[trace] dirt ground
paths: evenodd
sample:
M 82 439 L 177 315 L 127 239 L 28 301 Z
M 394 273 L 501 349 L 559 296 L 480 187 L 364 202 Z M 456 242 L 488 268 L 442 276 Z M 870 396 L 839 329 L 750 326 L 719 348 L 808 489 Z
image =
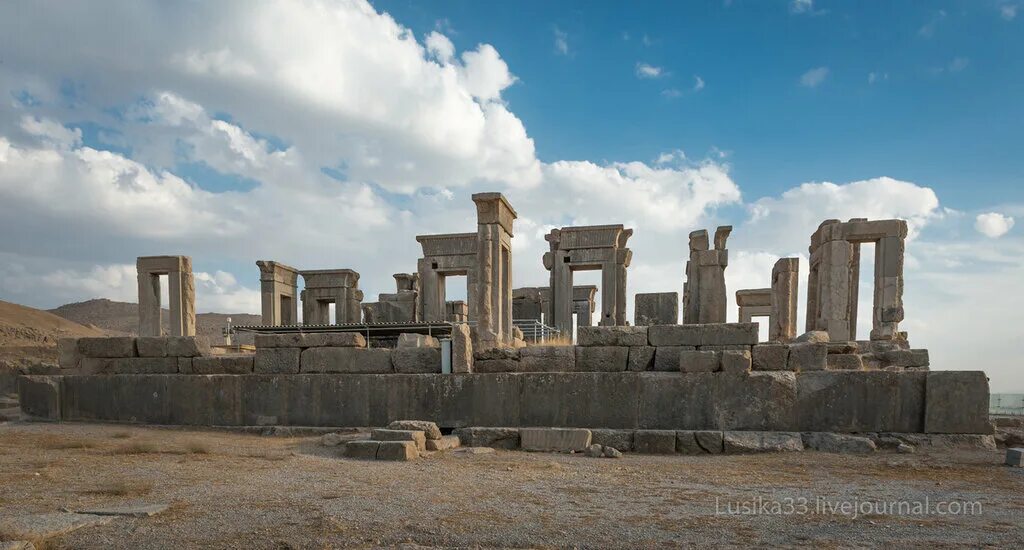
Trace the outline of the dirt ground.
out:
M 32 424 L 0 423 L 0 518 L 100 505 L 167 503 L 170 510 L 150 518 L 118 518 L 107 525 L 84 528 L 46 542 L 51 548 L 288 548 L 373 547 L 409 544 L 432 547 L 638 547 L 699 545 L 872 546 L 1020 546 L 1024 541 L 1024 469 L 1001 466 L 1003 452 L 965 451 L 849 456 L 813 452 L 709 457 L 625 455 L 622 459 L 597 459 L 578 455 L 501 452 L 474 455 L 443 452 L 406 464 L 340 459 L 340 447 L 320 447 L 318 437 L 268 437 L 225 432 L 76 424 Z M 889 502 L 921 503 L 928 499 L 929 514 L 881 509 Z

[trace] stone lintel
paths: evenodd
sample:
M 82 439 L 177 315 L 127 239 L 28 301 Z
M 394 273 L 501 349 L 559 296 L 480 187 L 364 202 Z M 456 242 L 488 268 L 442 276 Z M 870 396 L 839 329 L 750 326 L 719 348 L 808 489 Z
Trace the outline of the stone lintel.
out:
M 736 299 L 737 305 L 741 307 L 762 306 L 771 306 L 771 301 L 772 289 L 768 288 L 762 289 L 749 289 L 736 291 Z
M 137 257 L 137 271 L 141 273 L 158 274 L 168 274 L 174 272 L 192 272 L 191 258 L 188 256 L 146 256 L 144 257 Z

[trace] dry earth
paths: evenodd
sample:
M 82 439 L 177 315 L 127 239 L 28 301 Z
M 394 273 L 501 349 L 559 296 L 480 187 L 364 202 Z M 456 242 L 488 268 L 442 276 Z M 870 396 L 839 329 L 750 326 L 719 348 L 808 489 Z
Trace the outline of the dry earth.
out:
M 810 452 L 786 454 L 704 457 L 626 455 L 623 459 L 598 459 L 575 455 L 504 452 L 476 455 L 442 452 L 407 464 L 340 459 L 340 447 L 321 447 L 317 437 L 265 437 L 235 433 L 105 425 L 0 423 L 0 518 L 102 505 L 170 503 L 171 510 L 150 518 L 118 518 L 106 525 L 84 528 L 46 542 L 52 548 L 280 548 L 371 547 L 400 545 L 494 547 L 638 547 L 699 545 L 870 546 L 1020 546 L 1024 539 L 1024 469 L 1001 466 L 1002 452 L 971 451 L 847 456 Z M 816 510 L 818 498 L 832 502 L 928 501 L 979 501 L 981 510 L 973 515 L 845 515 Z M 785 506 L 807 500 L 808 514 L 717 514 L 736 502 L 760 500 Z
M 49 310 L 50 313 L 83 325 L 93 325 L 108 331 L 120 334 L 136 334 L 138 330 L 138 305 L 134 303 L 117 302 L 105 299 L 94 299 L 83 302 L 68 304 Z M 223 343 L 222 329 L 227 326 L 227 319 L 230 317 L 234 326 L 262 324 L 262 317 L 258 315 L 239 313 L 232 314 L 212 313 L 199 313 L 196 317 L 196 335 L 209 337 L 212 343 Z M 252 344 L 252 335 L 245 333 L 238 333 L 235 338 L 235 343 Z M 165 327 L 169 321 L 169 311 L 163 308 L 161 313 Z

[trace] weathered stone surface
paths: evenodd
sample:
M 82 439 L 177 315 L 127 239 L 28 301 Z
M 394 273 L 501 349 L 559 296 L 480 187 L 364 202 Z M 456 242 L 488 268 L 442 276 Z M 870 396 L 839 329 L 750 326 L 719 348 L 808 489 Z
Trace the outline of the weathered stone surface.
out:
M 634 434 L 634 451 L 643 454 L 674 454 L 676 449 L 676 432 L 671 430 L 637 430 Z
M 585 451 L 586 456 L 593 458 L 598 458 L 603 456 L 604 451 L 602 446 L 597 444 L 589 445 Z
M 720 364 L 718 352 L 710 351 L 681 351 L 679 355 L 679 370 L 682 372 L 713 372 L 718 370 Z
M 817 451 L 846 454 L 855 454 L 870 453 L 876 451 L 876 444 L 868 437 L 828 432 L 809 432 L 802 435 L 803 444 L 807 448 Z
M 825 331 L 809 331 L 797 337 L 793 341 L 793 343 L 829 343 L 830 341 L 829 333 Z
M 40 541 L 66 534 L 81 528 L 107 524 L 112 521 L 114 517 L 81 514 L 66 512 L 57 512 L 9 517 L 0 520 L 0 532 L 8 539 Z
M 165 357 L 168 355 L 167 350 L 167 338 L 155 336 L 145 336 L 136 338 L 136 346 L 138 357 Z
M 523 451 L 558 452 L 581 452 L 587 449 L 591 444 L 592 435 L 590 430 L 578 428 L 529 428 L 525 427 L 519 429 L 520 437 L 520 446 Z
M 395 372 L 392 363 L 392 351 L 387 349 L 344 347 L 316 347 L 303 350 L 300 356 L 300 373 L 336 373 L 359 374 L 381 374 Z
M 307 333 L 265 334 L 256 334 L 254 342 L 257 348 L 301 348 L 324 347 L 347 347 L 366 348 L 365 338 L 361 333 L 353 332 L 309 332 Z
M 603 456 L 606 458 L 622 458 L 622 452 L 614 447 L 608 446 L 603 446 Z
M 648 337 L 649 345 L 658 347 L 667 346 L 699 346 L 702 342 L 702 334 L 704 325 L 690 324 L 685 325 L 655 325 L 648 328 Z
M 697 442 L 694 431 L 676 431 L 676 452 L 681 454 L 694 455 L 707 453 Z
M 474 455 L 493 454 L 495 453 L 495 449 L 488 447 L 460 447 L 453 452 L 463 455 Z
M 675 292 L 667 292 L 663 293 L 640 293 L 635 295 L 634 325 L 638 326 L 659 325 L 676 325 L 679 321 L 679 295 Z
M 638 375 L 641 383 L 639 401 L 639 427 L 651 429 L 730 429 L 785 430 L 793 429 L 796 421 L 796 380 L 793 372 L 755 372 L 745 375 L 718 373 L 684 373 L 672 375 L 653 373 Z
M 345 440 L 340 433 L 328 433 L 321 436 L 320 441 L 320 445 L 329 447 L 333 446 L 337 446 L 345 442 Z
M 652 346 L 631 346 L 629 350 L 627 361 L 627 371 L 640 372 L 653 370 L 656 348 Z
M 464 323 L 454 324 L 452 331 L 452 373 L 464 373 L 473 372 L 474 361 L 470 327 Z
M 179 372 L 178 363 L 178 358 L 174 357 L 138 357 L 134 358 L 126 358 L 108 359 L 106 374 L 175 374 Z
M 462 444 L 467 447 L 486 447 L 508 449 L 517 449 L 520 445 L 520 434 L 518 428 L 471 427 L 457 429 L 455 433 L 459 438 Z
M 591 429 L 592 439 L 592 443 L 600 445 L 604 447 L 612 447 L 622 451 L 628 452 L 633 450 L 633 444 L 634 430 L 606 429 Z
M 61 369 L 75 369 L 79 367 L 79 362 L 82 356 L 79 350 L 76 338 L 58 338 L 57 342 L 58 364 Z
M 196 357 L 211 355 L 211 345 L 208 337 L 202 336 L 170 336 L 165 338 L 166 353 L 168 357 Z
M 540 373 L 518 376 L 522 381 L 519 421 L 519 426 L 544 427 L 581 427 L 600 426 L 608 428 L 632 428 L 636 426 L 639 382 L 637 373 L 609 373 L 605 372 L 587 373 Z
M 680 353 L 687 351 L 694 351 L 697 349 L 693 346 L 660 346 L 656 348 L 653 364 L 653 370 L 659 372 L 678 372 L 680 363 Z
M 628 360 L 629 348 L 621 346 L 576 346 L 576 370 L 584 372 L 621 372 L 626 370 Z
M 421 431 L 428 440 L 438 440 L 443 437 L 441 432 L 436 423 L 430 421 L 414 420 L 396 420 L 388 424 L 387 429 L 394 430 Z
M 224 355 L 205 357 L 195 357 L 192 361 L 192 369 L 195 374 L 248 374 L 253 372 L 254 364 L 254 355 L 239 354 L 237 355 Z
M 1009 466 L 1020 467 L 1024 466 L 1024 448 L 1009 448 L 1006 450 L 1005 465 Z
M 721 454 L 724 450 L 724 432 L 718 431 L 699 430 L 694 432 L 695 439 L 698 445 L 706 452 L 710 454 Z
M 18 376 L 18 391 L 19 403 L 22 414 L 30 420 L 53 421 L 61 420 L 61 403 L 60 378 L 55 376 L 30 376 Z
M 346 443 L 344 450 L 344 456 L 348 458 L 367 460 L 371 460 L 376 459 L 380 445 L 380 441 L 366 440 L 357 440 Z
M 410 348 L 398 348 L 392 351 L 391 357 L 394 368 L 396 372 L 406 374 L 416 374 L 441 373 L 441 356 L 440 349 L 431 347 L 412 347 Z
M 853 353 L 851 354 L 828 354 L 826 358 L 826 370 L 836 370 L 859 371 L 864 370 L 864 364 L 861 355 Z
M 785 451 L 803 451 L 803 445 L 801 434 L 796 432 L 733 431 L 725 431 L 723 435 L 724 453 L 733 453 L 778 452 Z
M 717 352 L 728 351 L 744 351 L 748 353 L 752 352 L 753 346 L 749 345 L 708 345 L 704 346 L 697 346 L 695 350 L 702 351 L 713 351 Z
M 577 346 L 646 346 L 648 342 L 648 327 L 644 326 L 579 326 L 577 330 Z
M 788 370 L 789 365 L 787 364 L 789 352 L 789 347 L 784 344 L 760 344 L 753 347 L 752 356 L 752 369 L 756 371 L 773 371 Z
M 826 371 L 801 372 L 797 377 L 799 430 L 811 432 L 922 432 L 925 404 L 925 376 L 929 373 L 908 371 L 902 372 L 868 371 Z
M 399 348 L 417 348 L 426 347 L 435 348 L 440 346 L 440 345 L 437 339 L 429 335 L 409 333 L 403 333 L 399 335 L 396 346 Z
M 562 345 L 564 346 L 528 346 L 520 349 L 520 357 L 519 366 L 521 372 L 570 372 L 575 370 L 575 350 L 573 346 Z
M 294 374 L 299 372 L 300 368 L 300 360 L 301 348 L 257 348 L 254 360 L 254 372 L 260 374 Z
M 504 359 L 489 359 L 485 360 L 479 359 L 475 359 L 473 368 L 474 372 L 483 374 L 492 373 L 508 373 L 520 371 L 520 364 L 518 360 Z
M 962 433 L 950 434 L 900 433 L 887 433 L 879 437 L 892 437 L 914 447 L 928 447 L 942 449 L 960 449 L 993 451 L 997 449 L 994 436 L 986 434 L 966 434 Z
M 930 363 L 929 354 L 927 349 L 913 349 L 909 350 L 892 350 L 881 353 L 881 360 L 886 366 L 907 367 L 927 367 Z
M 438 439 L 427 439 L 425 443 L 427 451 L 442 451 L 455 449 L 460 446 L 460 440 L 458 436 L 452 435 L 445 435 Z
M 754 345 L 758 343 L 759 334 L 758 331 L 758 323 L 714 323 L 702 325 L 700 345 L 704 346 L 711 345 Z
M 721 371 L 725 373 L 742 374 L 750 371 L 752 363 L 751 352 L 747 351 L 734 351 L 729 350 L 721 352 L 720 363 Z
M 826 370 L 827 348 L 826 343 L 815 343 L 807 342 L 805 343 L 796 343 L 789 345 L 788 363 L 787 370 L 799 371 Z
M 492 347 L 488 348 L 475 350 L 474 357 L 475 360 L 499 360 L 518 361 L 520 358 L 521 349 L 512 347 Z
M 374 429 L 371 433 L 371 439 L 379 441 L 409 441 L 413 442 L 418 450 L 426 450 L 426 438 L 423 431 L 414 430 Z
M 178 366 L 178 373 L 183 374 L 194 374 L 194 370 L 192 366 L 193 360 L 195 358 L 189 357 L 180 357 L 176 358 Z
M 137 355 L 134 337 L 86 337 L 77 339 L 79 352 L 83 357 L 98 358 L 114 358 L 133 357 Z
M 937 371 L 927 373 L 924 433 L 966 433 L 991 434 L 993 429 L 988 417 L 989 399 L 989 390 L 988 379 L 983 371 Z
M 152 517 L 165 511 L 169 508 L 169 504 L 152 504 L 150 505 L 130 505 L 90 508 L 76 511 L 76 513 L 100 516 L 148 517 Z

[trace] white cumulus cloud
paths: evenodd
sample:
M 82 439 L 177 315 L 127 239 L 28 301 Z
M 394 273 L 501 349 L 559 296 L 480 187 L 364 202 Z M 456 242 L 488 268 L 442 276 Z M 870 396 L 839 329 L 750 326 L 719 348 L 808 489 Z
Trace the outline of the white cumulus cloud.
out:
M 995 239 L 1001 237 L 1010 231 L 1013 227 L 1015 222 L 1013 217 L 994 212 L 980 214 L 976 217 L 974 227 L 978 232 L 987 237 Z
M 800 78 L 800 84 L 806 87 L 813 88 L 817 87 L 823 83 L 827 77 L 829 73 L 828 67 L 818 67 L 809 70 L 802 74 Z

